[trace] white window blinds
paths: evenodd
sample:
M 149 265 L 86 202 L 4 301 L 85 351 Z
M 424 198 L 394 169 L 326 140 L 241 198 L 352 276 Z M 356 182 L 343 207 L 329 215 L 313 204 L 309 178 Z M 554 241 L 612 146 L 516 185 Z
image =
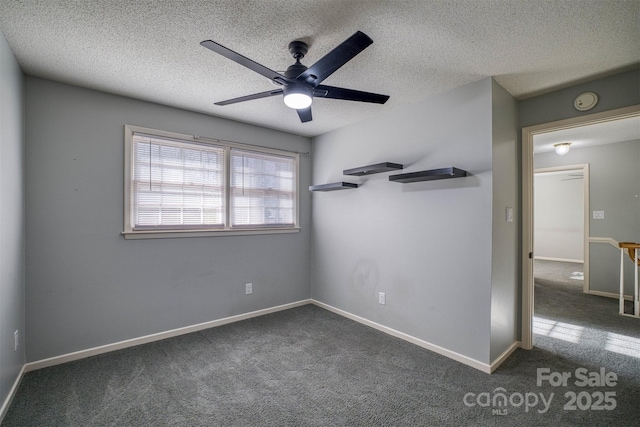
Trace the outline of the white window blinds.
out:
M 189 143 L 135 133 L 133 137 L 132 186 L 132 226 L 133 230 L 152 229 L 195 229 L 223 227 L 225 222 L 224 163 L 224 148 L 205 144 Z
M 231 227 L 280 226 L 291 226 L 295 224 L 296 176 L 296 165 L 295 158 L 237 149 L 231 149 L 230 207 Z
M 300 230 L 298 223 L 299 153 L 276 149 L 140 127 L 125 124 L 124 213 L 124 225 L 123 236 L 128 239 L 166 238 L 258 234 L 295 233 Z

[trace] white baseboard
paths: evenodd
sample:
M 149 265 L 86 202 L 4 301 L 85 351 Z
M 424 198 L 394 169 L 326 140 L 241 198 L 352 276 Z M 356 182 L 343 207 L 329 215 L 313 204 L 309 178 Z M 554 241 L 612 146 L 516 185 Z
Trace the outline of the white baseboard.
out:
M 20 384 L 26 370 L 26 365 L 23 365 L 16 379 L 5 400 L 0 408 L 0 422 L 1 424 L 11 404 Z
M 493 372 L 515 349 L 519 347 L 520 343 L 516 342 L 492 363 L 490 365 L 453 351 L 428 342 L 361 317 L 313 299 L 310 301 L 315 305 L 322 308 L 375 329 L 390 335 L 401 339 L 459 362 L 489 374 Z
M 633 315 L 635 314 L 621 313 L 620 315 L 627 317 L 638 319 L 640 319 L 640 317 Z
M 25 366 L 25 372 L 28 372 L 97 355 L 169 338 L 194 332 L 248 319 L 312 303 L 310 299 L 299 301 L 269 308 L 202 323 L 158 333 L 122 341 L 75 352 L 28 363 Z
M 515 342 L 500 356 L 490 364 L 483 363 L 474 359 L 385 326 L 318 301 L 311 299 L 299 301 L 207 322 L 122 341 L 36 361 L 25 364 L 9 396 L 3 405 L 2 412 L 7 409 L 24 373 L 89 357 L 135 346 L 165 339 L 244 320 L 305 305 L 312 304 L 383 332 L 437 353 L 486 373 L 492 373 L 514 350 L 520 346 L 520 342 Z
M 540 260 L 551 261 L 562 262 L 579 263 L 584 264 L 584 260 L 572 259 L 558 258 L 554 257 L 550 257 L 534 256 L 534 260 Z
M 619 294 L 615 293 L 592 290 L 590 290 L 586 293 L 592 295 L 611 298 L 615 299 L 619 299 Z M 633 296 L 629 295 L 625 295 L 623 299 L 628 300 L 632 301 L 633 300 Z
M 521 347 L 521 341 L 516 341 L 510 346 L 499 356 L 491 363 L 490 368 L 490 373 L 493 373 L 517 348 Z
M 396 330 L 366 319 L 329 305 L 312 299 L 308 299 L 299 301 L 207 322 L 202 323 L 105 345 L 28 363 L 23 366 L 8 395 L 0 408 L 0 422 L 2 422 L 15 395 L 25 373 L 36 370 L 89 357 L 135 346 L 165 339 L 244 320 L 305 305 L 312 304 L 390 335 L 404 340 L 489 374 L 493 373 L 520 345 L 519 341 L 514 343 L 489 365 L 471 358 Z

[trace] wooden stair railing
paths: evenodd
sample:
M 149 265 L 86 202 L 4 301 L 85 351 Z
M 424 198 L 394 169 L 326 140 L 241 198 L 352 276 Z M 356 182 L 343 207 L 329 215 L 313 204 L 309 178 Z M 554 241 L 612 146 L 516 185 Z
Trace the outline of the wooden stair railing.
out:
M 636 262 L 636 257 L 635 255 L 636 249 L 640 249 L 640 243 L 630 242 L 619 242 L 618 246 L 622 249 L 626 249 L 630 259 L 634 262 Z M 640 267 L 640 258 L 637 262 Z

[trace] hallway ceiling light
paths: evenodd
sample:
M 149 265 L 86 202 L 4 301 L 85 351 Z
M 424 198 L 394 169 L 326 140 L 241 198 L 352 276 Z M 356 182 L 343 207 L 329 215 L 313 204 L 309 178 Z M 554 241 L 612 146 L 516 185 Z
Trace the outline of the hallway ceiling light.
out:
M 563 142 L 561 143 L 557 143 L 553 145 L 555 148 L 555 152 L 559 155 L 564 155 L 568 153 L 570 149 L 571 143 L 572 142 Z

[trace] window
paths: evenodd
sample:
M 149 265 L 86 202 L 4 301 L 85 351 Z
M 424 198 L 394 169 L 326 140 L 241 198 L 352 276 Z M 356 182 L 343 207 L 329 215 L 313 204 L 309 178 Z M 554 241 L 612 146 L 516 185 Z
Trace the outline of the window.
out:
M 233 227 L 272 226 L 293 226 L 295 210 L 294 202 L 295 194 L 295 161 L 292 157 L 269 155 L 263 153 L 231 149 L 231 223 Z
M 134 230 L 164 229 L 217 228 L 224 226 L 224 150 L 220 147 L 192 144 L 135 133 L 133 137 L 132 185 L 133 213 L 131 224 Z
M 210 235 L 288 232 L 298 231 L 297 209 L 298 167 L 298 154 L 222 141 L 202 142 L 202 138 L 129 126 L 125 126 L 125 225 L 123 235 L 128 238 L 176 237 L 189 235 L 202 236 Z

